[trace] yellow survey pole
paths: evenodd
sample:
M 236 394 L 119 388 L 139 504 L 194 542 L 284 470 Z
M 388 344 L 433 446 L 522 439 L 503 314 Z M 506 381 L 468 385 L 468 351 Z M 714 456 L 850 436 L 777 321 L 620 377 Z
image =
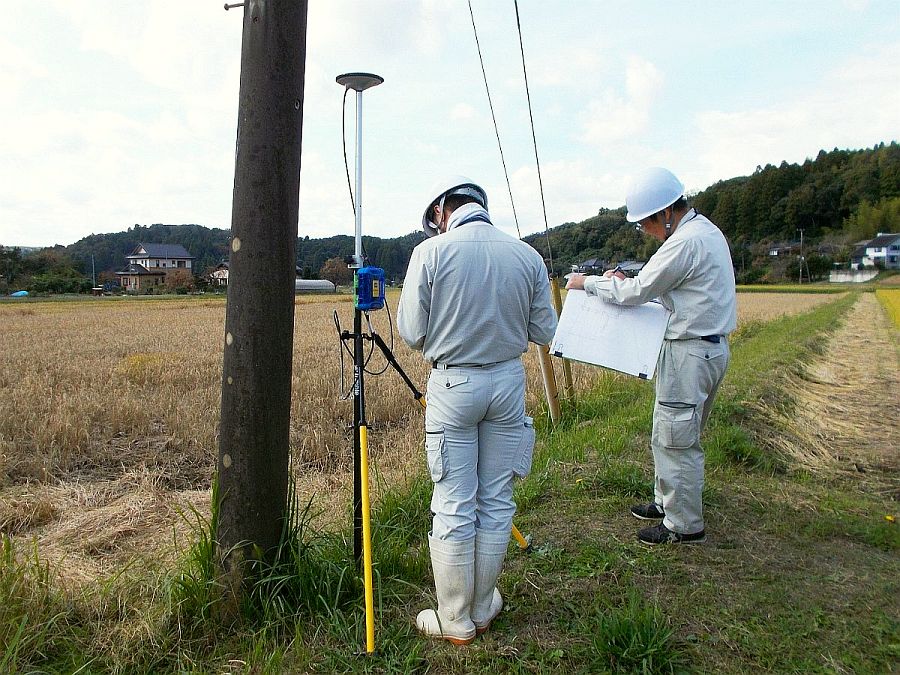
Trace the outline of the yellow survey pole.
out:
M 374 626 L 374 598 L 372 572 L 372 547 L 370 513 L 368 462 L 367 427 L 363 424 L 359 429 L 361 445 L 360 459 L 361 479 L 362 524 L 363 536 L 363 559 L 365 602 L 366 636 L 366 648 L 368 654 L 375 651 Z

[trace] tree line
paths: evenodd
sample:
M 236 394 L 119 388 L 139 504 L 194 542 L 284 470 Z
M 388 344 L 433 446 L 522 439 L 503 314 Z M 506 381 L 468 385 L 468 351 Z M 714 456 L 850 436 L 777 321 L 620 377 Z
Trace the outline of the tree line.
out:
M 805 245 L 804 262 L 813 276 L 825 276 L 835 263 L 847 263 L 857 243 L 874 238 L 878 232 L 900 232 L 900 145 L 881 143 L 870 149 L 820 151 L 817 156 L 802 163 L 759 166 L 752 175 L 720 181 L 697 194 L 688 196 L 693 205 L 722 229 L 729 241 L 739 280 L 747 282 L 770 281 L 796 277 L 800 262 L 798 254 L 775 260 L 767 254 L 772 247 L 783 246 L 790 250 L 795 249 L 802 232 Z M 571 265 L 595 257 L 614 263 L 629 259 L 646 260 L 658 246 L 635 232 L 633 226 L 625 221 L 625 208 L 612 210 L 600 209 L 597 215 L 578 223 L 567 223 L 550 231 L 550 243 L 555 265 L 564 271 Z M 549 254 L 545 235 L 539 234 L 525 238 L 547 258 Z
M 804 264 L 824 275 L 835 262 L 846 262 L 856 242 L 873 238 L 879 232 L 900 232 L 900 146 L 894 141 L 868 149 L 820 151 L 817 156 L 802 163 L 759 166 L 753 174 L 720 181 L 690 198 L 695 207 L 714 221 L 728 237 L 739 279 L 746 282 L 778 280 L 780 276 L 794 275 L 791 265 L 800 265 L 797 256 L 773 261 L 766 251 L 774 245 L 796 243 L 802 231 L 809 255 Z M 180 244 L 196 257 L 194 269 L 199 276 L 228 258 L 230 230 L 192 225 L 135 225 L 123 232 L 91 235 L 68 246 L 54 246 L 29 255 L 0 246 L 0 294 L 21 288 L 38 292 L 84 292 L 90 289 L 92 272 L 107 279 L 125 266 L 126 258 L 140 242 Z M 600 208 L 597 214 L 580 222 L 569 222 L 550 229 L 549 241 L 543 232 L 523 238 L 549 261 L 552 252 L 553 272 L 564 275 L 573 265 L 594 257 L 613 263 L 628 260 L 647 260 L 659 245 L 638 233 L 625 219 L 625 207 L 615 209 Z M 346 234 L 323 238 L 298 237 L 296 262 L 304 278 L 331 278 L 354 249 L 354 238 Z M 415 232 L 396 238 L 363 237 L 363 248 L 371 264 L 383 268 L 388 281 L 402 282 L 412 249 L 423 239 L 422 233 Z

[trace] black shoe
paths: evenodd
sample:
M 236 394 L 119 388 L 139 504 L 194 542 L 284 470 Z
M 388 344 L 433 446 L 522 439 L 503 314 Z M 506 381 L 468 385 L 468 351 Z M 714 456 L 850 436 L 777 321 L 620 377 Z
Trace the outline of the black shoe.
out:
M 638 533 L 638 538 L 641 543 L 650 545 L 667 544 L 690 543 L 700 543 L 706 541 L 705 530 L 702 530 L 696 533 L 686 534 L 678 533 L 670 530 L 661 523 L 658 525 L 641 529 Z
M 631 514 L 635 517 L 641 520 L 651 520 L 664 518 L 665 513 L 662 507 L 655 503 L 650 503 L 646 504 L 642 504 L 631 506 Z

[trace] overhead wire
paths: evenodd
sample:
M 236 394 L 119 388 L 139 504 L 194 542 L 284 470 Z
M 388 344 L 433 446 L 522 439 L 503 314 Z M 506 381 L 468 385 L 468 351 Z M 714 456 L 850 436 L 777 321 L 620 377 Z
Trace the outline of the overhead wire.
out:
M 514 0 L 517 27 L 520 49 L 527 102 L 537 171 L 544 220 L 550 272 L 551 276 L 555 275 L 554 268 L 552 250 L 550 240 L 550 235 L 540 167 L 532 109 L 525 59 L 522 32 L 518 4 L 517 0 Z
M 555 276 L 552 250 L 549 229 L 539 156 L 537 146 L 530 92 L 528 81 L 520 17 L 517 0 L 514 1 L 517 28 L 525 87 L 539 186 L 544 222 L 550 275 Z M 507 167 L 500 137 L 499 130 L 488 82 L 471 0 L 467 0 L 478 54 L 493 124 L 500 154 L 503 169 L 508 189 L 518 236 L 522 238 L 521 232 L 516 211 Z
M 518 220 L 511 188 L 510 180 L 500 139 L 499 131 L 486 74 L 483 57 L 478 36 L 471 0 L 467 0 L 478 54 L 490 109 L 504 173 L 509 193 L 515 223 L 519 239 L 522 238 L 521 231 Z

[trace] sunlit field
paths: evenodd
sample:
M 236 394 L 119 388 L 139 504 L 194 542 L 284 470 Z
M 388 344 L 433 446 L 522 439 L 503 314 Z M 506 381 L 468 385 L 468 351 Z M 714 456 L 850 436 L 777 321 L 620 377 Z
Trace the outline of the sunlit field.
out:
M 891 289 L 879 289 L 875 292 L 878 299 L 886 309 L 894 325 L 900 327 L 900 289 L 893 288 Z
M 64 572 L 74 580 L 86 580 L 109 571 L 138 555 L 160 556 L 187 530 L 194 508 L 202 516 L 209 511 L 209 491 L 216 458 L 225 303 L 222 298 L 134 299 L 111 298 L 73 302 L 0 303 L 0 532 L 37 538 L 43 557 L 66 561 Z M 313 497 L 319 524 L 345 524 L 352 492 L 352 408 L 348 393 L 351 363 L 345 352 L 342 376 L 341 349 L 332 313 L 337 310 L 343 328 L 352 327 L 352 307 L 348 296 L 299 296 L 296 303 L 291 424 L 292 465 L 301 499 Z M 419 458 L 422 411 L 398 375 L 391 370 L 366 379 L 370 453 L 376 476 L 375 499 L 383 485 L 397 485 L 424 471 Z M 761 321 L 806 310 L 836 298 L 832 295 L 740 294 L 740 322 Z M 424 390 L 428 368 L 395 334 L 392 348 L 405 371 Z M 528 385 L 527 407 L 533 415 L 541 412 L 543 389 L 536 353 L 525 356 Z M 592 388 L 600 377 L 617 377 L 593 367 L 573 363 L 575 393 Z M 391 344 L 391 328 L 386 311 L 371 314 L 377 331 Z M 376 349 L 367 370 L 379 372 L 387 365 Z M 555 359 L 561 395 L 565 386 Z

